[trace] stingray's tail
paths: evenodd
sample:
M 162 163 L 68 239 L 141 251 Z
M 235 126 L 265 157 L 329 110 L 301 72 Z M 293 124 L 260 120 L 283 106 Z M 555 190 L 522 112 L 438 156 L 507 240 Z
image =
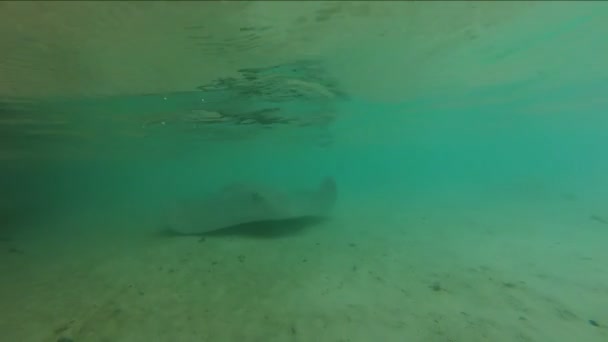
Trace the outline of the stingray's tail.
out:
M 337 186 L 334 177 L 327 177 L 320 183 L 319 193 L 320 199 L 323 205 L 327 211 L 331 211 L 333 208 L 337 199 L 338 194 L 337 193 Z

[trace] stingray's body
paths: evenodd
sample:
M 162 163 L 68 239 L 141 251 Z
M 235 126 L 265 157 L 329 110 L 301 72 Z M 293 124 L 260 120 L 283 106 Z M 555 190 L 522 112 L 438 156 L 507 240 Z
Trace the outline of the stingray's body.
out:
M 333 179 L 327 177 L 318 188 L 310 191 L 291 192 L 281 191 L 272 187 L 256 184 L 232 184 L 204 198 L 181 203 L 175 207 L 170 216 L 169 225 L 171 232 L 178 235 L 201 235 L 236 227 L 247 228 L 247 226 L 258 227 L 267 223 L 275 227 L 280 223 L 309 222 L 318 221 L 329 216 L 334 206 L 337 196 L 337 189 Z

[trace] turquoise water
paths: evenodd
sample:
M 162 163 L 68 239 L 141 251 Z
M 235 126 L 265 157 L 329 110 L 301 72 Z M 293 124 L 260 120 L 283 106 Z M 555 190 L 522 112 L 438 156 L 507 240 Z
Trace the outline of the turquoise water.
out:
M 9 57 L 0 58 L 0 72 L 12 87 L 0 87 L 1 228 L 0 233 L 0 341 L 608 341 L 608 158 L 606 61 L 607 7 L 600 2 L 538 5 L 524 2 L 491 6 L 384 3 L 380 5 L 302 5 L 299 20 L 281 5 L 261 4 L 210 9 L 239 17 L 207 26 L 185 24 L 205 15 L 184 4 L 137 8 L 121 5 L 131 19 L 99 19 L 99 28 L 128 27 L 124 34 L 151 32 L 180 40 L 174 28 L 186 26 L 189 38 L 206 49 L 204 63 L 165 49 L 149 35 L 131 42 L 109 35 L 122 48 L 110 53 L 90 25 L 70 22 L 90 34 L 83 45 L 58 44 L 81 52 L 80 78 L 47 61 L 28 47 L 35 39 L 16 29 L 6 32 L 23 40 L 2 38 L 0 44 L 13 44 Z M 320 213 L 308 205 L 320 202 L 313 194 L 325 176 L 335 179 L 338 198 L 327 218 L 306 225 L 265 220 L 222 234 L 171 236 L 161 233 L 195 217 L 202 233 L 214 222 L 252 210 L 264 218 L 294 202 L 297 213 Z M 252 198 L 270 207 L 217 195 L 217 191 L 234 182 L 264 183 Z M 77 33 L 60 29 L 53 16 L 39 21 L 76 41 Z M 194 210 L 171 216 L 175 204 L 194 198 Z M 222 25 L 235 29 L 235 36 L 220 42 Z M 133 52 L 159 51 L 129 65 Z M 8 7 L 4 13 L 32 13 L 34 7 Z M 45 75 L 56 75 L 53 90 L 45 88 Z M 105 62 L 121 56 L 125 69 Z M 201 81 L 190 87 L 190 76 L 200 71 Z M 285 36 L 268 23 L 290 27 Z M 66 7 L 53 7 L 60 19 Z M 192 63 L 202 69 L 183 71 Z M 155 70 L 143 77 L 136 70 Z M 169 19 L 183 19 L 177 27 Z

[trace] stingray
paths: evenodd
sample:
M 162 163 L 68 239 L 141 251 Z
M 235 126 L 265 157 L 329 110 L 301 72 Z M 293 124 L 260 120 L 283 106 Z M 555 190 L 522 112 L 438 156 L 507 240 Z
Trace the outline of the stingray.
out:
M 169 235 L 216 235 L 237 233 L 238 234 L 273 235 L 287 233 L 328 219 L 336 202 L 337 194 L 337 188 L 334 179 L 327 177 L 315 189 L 304 191 L 286 191 L 267 185 L 251 183 L 233 183 L 201 198 L 181 202 L 172 209 L 165 232 Z

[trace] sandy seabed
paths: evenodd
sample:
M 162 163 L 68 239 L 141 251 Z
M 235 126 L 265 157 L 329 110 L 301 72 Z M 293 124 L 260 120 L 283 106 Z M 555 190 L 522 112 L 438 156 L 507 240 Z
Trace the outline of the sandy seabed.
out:
M 573 198 L 559 198 L 553 201 L 490 201 L 447 205 L 431 200 L 410 204 L 387 203 L 343 204 L 333 220 L 293 234 L 272 238 L 233 236 L 168 238 L 155 235 L 150 222 L 121 225 L 109 219 L 81 220 L 74 218 L 47 229 L 28 230 L 0 240 L 1 302 L 0 340 L 7 341 L 128 341 L 490 341 L 608 341 L 608 222 Z

